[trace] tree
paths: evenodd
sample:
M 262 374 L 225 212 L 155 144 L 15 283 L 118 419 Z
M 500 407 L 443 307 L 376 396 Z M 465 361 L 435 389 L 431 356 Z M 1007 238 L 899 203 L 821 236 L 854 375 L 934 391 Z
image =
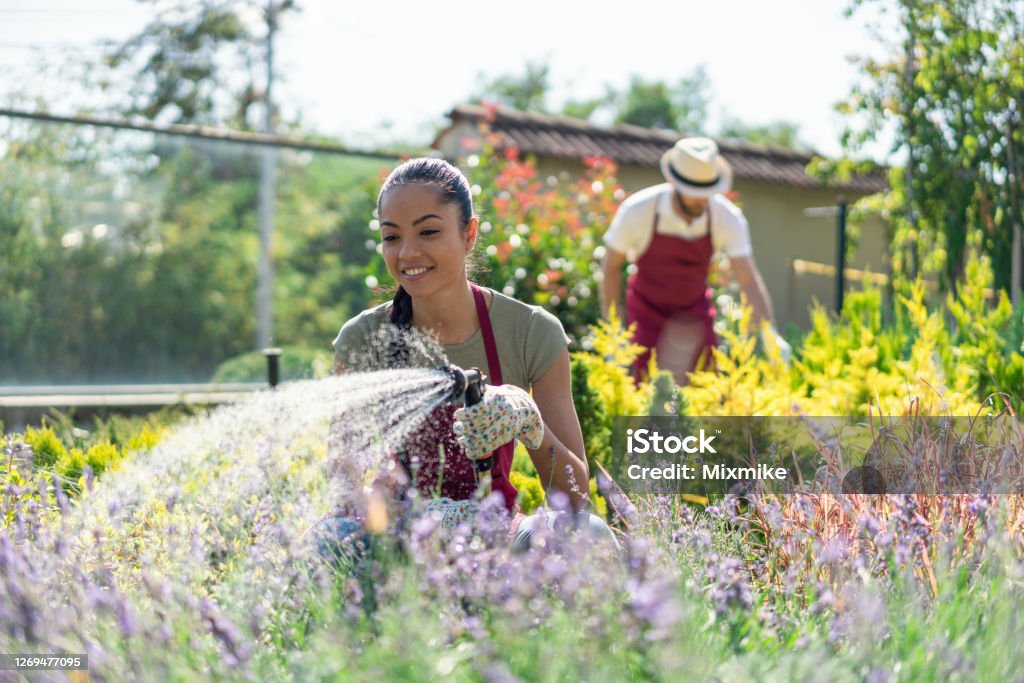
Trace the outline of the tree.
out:
M 258 154 L 251 148 L 83 127 L 1 120 L 0 176 L 12 181 L 0 184 L 0 232 L 5 248 L 0 256 L 0 376 L 7 382 L 207 381 L 221 362 L 250 348 L 254 329 L 253 293 L 258 249 L 256 223 Z M 375 251 L 367 243 L 380 162 L 282 151 L 279 155 L 277 277 L 273 294 L 279 311 L 276 343 L 326 349 L 342 322 L 369 302 L 363 269 Z M 257 100 L 234 88 L 227 67 L 239 53 L 259 54 L 259 39 L 241 23 L 247 4 L 206 2 L 192 9 L 184 5 L 150 25 L 152 30 L 177 45 L 173 48 L 142 34 L 114 50 L 122 61 L 82 86 L 102 91 L 104 79 L 128 76 L 138 85 L 130 102 L 112 100 L 107 111 L 116 115 L 142 114 L 194 123 L 229 124 Z
M 673 103 L 669 86 L 661 81 L 646 81 L 635 74 L 631 79 L 627 90 L 616 95 L 618 111 L 615 118 L 616 124 L 629 124 L 646 128 L 675 129 L 676 111 Z
M 702 64 L 672 87 L 662 81 L 647 81 L 636 75 L 631 77 L 629 87 L 624 91 L 619 92 L 609 89 L 609 99 L 614 103 L 617 110 L 615 122 L 651 128 L 660 128 L 690 133 L 707 131 L 707 111 L 711 96 L 711 85 L 705 68 Z
M 202 0 L 198 3 L 180 1 L 176 6 L 160 12 L 141 32 L 123 43 L 108 46 L 105 62 L 112 72 L 108 76 L 112 82 L 126 87 L 129 101 L 116 104 L 122 112 L 166 122 L 230 126 L 243 129 L 254 128 L 250 121 L 250 107 L 262 102 L 265 84 L 258 73 L 265 62 L 265 36 L 268 23 L 277 22 L 281 13 L 294 8 L 293 0 L 284 0 L 268 9 L 260 0 Z M 159 0 L 139 0 L 156 6 Z
M 550 86 L 550 68 L 549 63 L 529 61 L 526 65 L 524 74 L 505 74 L 484 83 L 480 91 L 471 101 L 487 100 L 523 111 L 532 111 L 544 113 L 548 111 L 546 102 Z M 484 80 L 483 74 L 479 80 Z
M 806 145 L 799 140 L 799 126 L 793 122 L 779 121 L 763 125 L 749 125 L 736 118 L 727 118 L 719 129 L 718 136 L 724 138 L 733 138 L 756 144 L 796 150 L 806 149 Z
M 608 105 L 608 96 L 579 100 L 571 99 L 566 101 L 563 106 L 561 112 L 564 116 L 584 120 L 590 120 L 598 110 Z
M 678 131 L 682 133 L 713 133 L 708 128 L 707 120 L 712 88 L 706 69 L 702 64 L 672 85 L 664 80 L 649 80 L 634 74 L 624 89 L 607 84 L 603 95 L 584 99 L 568 98 L 557 111 L 562 115 L 582 120 L 609 119 L 615 123 Z M 480 76 L 484 84 L 472 101 L 486 100 L 524 111 L 552 113 L 548 103 L 551 89 L 550 66 L 547 62 L 528 62 L 523 73 L 502 75 L 489 81 Z M 759 144 L 798 149 L 803 147 L 798 138 L 798 125 L 783 121 L 761 126 L 748 125 L 733 117 L 716 134 L 722 137 L 733 137 Z
M 849 154 L 856 154 L 888 127 L 896 132 L 891 152 L 903 156 L 907 162 L 892 170 L 892 192 L 886 202 L 891 212 L 894 268 L 912 277 L 920 270 L 937 273 L 944 288 L 954 290 L 965 266 L 968 248 L 976 248 L 991 261 L 998 289 L 1020 289 L 1020 232 L 1023 190 L 1019 164 L 1024 155 L 1024 21 L 1019 0 L 854 0 L 849 12 L 869 3 L 884 4 L 898 19 L 895 38 L 887 41 L 888 58 L 879 61 L 862 60 L 862 80 L 839 109 L 853 119 L 843 139 Z M 1010 280 L 1016 265 L 1016 281 Z

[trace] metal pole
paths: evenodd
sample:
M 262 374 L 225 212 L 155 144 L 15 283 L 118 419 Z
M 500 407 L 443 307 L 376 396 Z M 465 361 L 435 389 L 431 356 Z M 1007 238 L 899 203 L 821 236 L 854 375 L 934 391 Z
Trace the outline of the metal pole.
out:
M 1007 119 L 1008 188 L 1012 211 L 1012 233 L 1011 276 L 1010 289 L 1011 301 L 1015 309 L 1021 301 L 1022 273 L 1024 266 L 1022 258 L 1021 204 L 1018 198 L 1019 178 L 1014 150 L 1014 114 L 1012 110 Z
M 278 385 L 280 380 L 279 367 L 279 360 L 283 350 L 279 348 L 266 348 L 261 350 L 267 361 L 268 381 L 269 387 L 272 389 Z
M 259 212 L 260 250 L 258 268 L 257 303 L 257 329 L 256 348 L 273 343 L 273 313 L 272 302 L 273 278 L 272 249 L 275 205 L 276 167 L 277 154 L 275 148 L 265 147 L 261 152 L 261 166 L 259 192 Z M 266 19 L 268 28 L 267 39 L 267 62 L 266 87 L 264 101 L 265 111 L 264 134 L 272 136 L 274 132 L 274 111 L 272 95 L 273 78 L 274 35 L 276 31 L 277 13 L 273 0 L 268 0 Z
M 836 256 L 835 295 L 835 306 L 837 314 L 841 313 L 844 301 L 845 279 L 846 226 L 847 204 L 844 199 L 840 199 L 838 203 L 837 224 L 837 252 Z
M 1010 287 L 1011 295 L 1011 302 L 1015 308 L 1020 304 L 1021 298 L 1022 254 L 1022 236 L 1021 225 L 1019 221 L 1015 221 L 1013 226 L 1012 241 L 1011 266 L 1011 283 Z

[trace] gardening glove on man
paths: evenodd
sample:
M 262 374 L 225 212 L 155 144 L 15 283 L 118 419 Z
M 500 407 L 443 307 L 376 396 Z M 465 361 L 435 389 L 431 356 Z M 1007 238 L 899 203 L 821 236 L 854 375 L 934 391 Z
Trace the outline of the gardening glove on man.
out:
M 517 438 L 530 450 L 539 448 L 543 439 L 544 427 L 539 410 L 527 392 L 516 386 L 507 384 L 496 386 L 487 386 L 481 401 L 475 405 L 458 409 L 454 414 L 455 423 L 453 428 L 468 457 L 473 460 L 485 458 L 498 447 Z
M 792 354 L 792 348 L 773 326 L 764 326 L 761 331 L 761 342 L 765 352 L 770 354 L 770 350 L 773 346 L 778 348 L 779 353 L 784 364 L 789 365 Z

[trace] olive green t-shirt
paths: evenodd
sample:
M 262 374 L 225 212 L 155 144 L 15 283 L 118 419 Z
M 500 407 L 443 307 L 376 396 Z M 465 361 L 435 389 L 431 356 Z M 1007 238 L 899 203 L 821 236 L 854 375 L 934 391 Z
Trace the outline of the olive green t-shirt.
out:
M 528 390 L 543 376 L 570 342 L 558 318 L 540 307 L 529 305 L 492 290 L 489 316 L 496 342 L 503 382 Z M 338 357 L 349 371 L 373 371 L 387 368 L 389 343 L 399 334 L 397 327 L 389 323 L 391 306 L 389 302 L 363 312 L 346 322 L 333 342 Z M 449 362 L 463 368 L 477 367 L 492 377 L 487 361 L 482 332 L 479 328 L 468 340 L 459 344 L 443 346 L 416 332 L 407 332 L 405 342 L 410 351 L 409 365 L 413 367 L 435 367 Z

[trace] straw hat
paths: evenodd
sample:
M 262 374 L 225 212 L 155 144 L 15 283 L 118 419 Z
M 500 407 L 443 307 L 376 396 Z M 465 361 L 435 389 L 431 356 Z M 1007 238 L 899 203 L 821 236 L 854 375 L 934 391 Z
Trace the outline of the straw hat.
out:
M 680 140 L 662 156 L 660 165 L 664 177 L 684 196 L 699 198 L 708 198 L 715 194 L 725 192 L 731 187 L 732 179 L 731 166 L 720 156 L 717 144 L 707 137 L 689 137 Z

